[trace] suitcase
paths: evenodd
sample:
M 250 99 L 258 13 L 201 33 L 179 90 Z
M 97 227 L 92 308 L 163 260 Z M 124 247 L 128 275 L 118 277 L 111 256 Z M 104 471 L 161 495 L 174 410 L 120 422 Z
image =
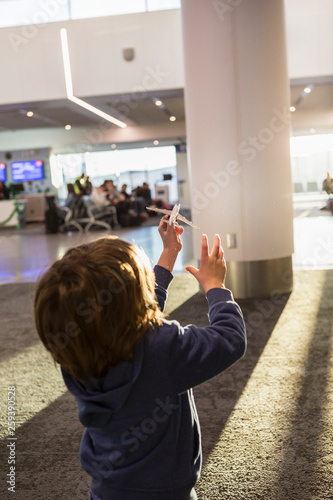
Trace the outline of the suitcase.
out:
M 54 196 L 46 196 L 46 200 L 45 221 L 45 229 L 47 234 L 53 234 L 58 232 L 59 224 L 59 220 L 57 208 L 55 203 Z
M 129 213 L 123 214 L 125 213 L 121 214 L 118 214 L 118 221 L 121 225 L 123 227 L 129 227 L 138 226 L 141 224 L 141 220 L 139 215 L 134 215 Z

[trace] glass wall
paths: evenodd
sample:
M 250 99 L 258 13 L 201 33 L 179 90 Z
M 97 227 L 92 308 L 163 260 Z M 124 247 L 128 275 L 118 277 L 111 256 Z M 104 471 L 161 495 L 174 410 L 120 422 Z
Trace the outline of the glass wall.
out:
M 295 192 L 318 192 L 322 190 L 322 183 L 328 172 L 333 176 L 333 134 L 325 134 L 321 135 L 301 136 L 291 138 L 291 162 L 293 183 Z
M 95 1 L 87 0 L 70 0 L 70 7 L 71 19 L 89 18 L 125 14 L 139 12 L 144 12 L 146 9 L 146 4 L 145 0 L 93 0 Z
M 132 13 L 180 8 L 181 0 L 96 0 L 88 0 L 0 0 L 0 28 L 15 26 L 33 25 L 44 23 L 76 19 L 99 17 Z
M 44 0 L 2 0 L 0 3 L 0 28 L 15 26 L 33 25 L 52 22 L 68 20 L 69 18 L 69 8 L 67 0 L 54 0 L 48 1 Z
M 149 183 L 154 198 L 155 186 L 167 185 L 169 190 L 169 203 L 174 204 L 178 199 L 178 193 L 176 159 L 175 146 L 166 146 L 164 147 L 144 148 L 86 153 L 57 155 L 52 157 L 50 162 L 52 183 L 57 190 L 59 199 L 65 199 L 67 195 L 66 185 L 73 182 L 83 173 L 89 176 L 93 186 L 99 186 L 107 179 L 112 179 L 120 191 L 122 184 L 127 184 L 127 191 L 129 195 L 133 189 L 145 182 Z M 171 174 L 172 179 L 167 181 L 163 180 L 165 174 Z

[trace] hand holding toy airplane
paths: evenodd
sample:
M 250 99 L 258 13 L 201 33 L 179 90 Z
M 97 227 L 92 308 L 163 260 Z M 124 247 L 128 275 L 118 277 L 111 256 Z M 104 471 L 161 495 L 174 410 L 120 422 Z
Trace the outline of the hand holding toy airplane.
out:
M 149 210 L 164 214 L 165 215 L 169 215 L 169 220 L 164 220 L 164 222 L 170 224 L 168 225 L 177 224 L 177 219 L 187 224 L 193 228 L 196 229 L 200 229 L 191 222 L 186 219 L 186 218 L 179 214 L 180 207 L 180 203 L 177 203 L 172 210 L 159 209 L 154 207 L 145 207 Z

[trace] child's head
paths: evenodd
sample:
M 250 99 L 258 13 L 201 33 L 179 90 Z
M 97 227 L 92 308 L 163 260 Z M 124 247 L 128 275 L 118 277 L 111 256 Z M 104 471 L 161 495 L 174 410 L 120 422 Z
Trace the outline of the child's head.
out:
M 131 361 L 135 344 L 150 326 L 156 326 L 161 323 L 163 315 L 158 307 L 155 294 L 155 276 L 147 257 L 139 248 L 118 238 L 108 237 L 67 250 L 63 258 L 54 263 L 42 277 L 37 286 L 35 297 L 35 320 L 38 333 L 44 345 L 51 353 L 55 361 L 61 364 L 67 372 L 82 380 L 89 376 L 102 379 L 109 367 L 121 361 Z

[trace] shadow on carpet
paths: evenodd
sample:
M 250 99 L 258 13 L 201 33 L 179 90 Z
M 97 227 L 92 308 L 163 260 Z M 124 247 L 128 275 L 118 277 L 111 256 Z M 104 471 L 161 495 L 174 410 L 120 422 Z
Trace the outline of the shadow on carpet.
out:
M 302 271 L 295 274 L 295 288 L 291 295 L 283 295 L 272 299 L 238 300 L 247 325 L 248 345 L 246 355 L 230 369 L 194 390 L 202 430 L 204 468 L 197 489 L 199 500 L 318 500 L 333 498 L 332 481 L 333 448 L 331 441 L 333 420 L 329 415 L 332 405 L 332 351 L 333 271 Z M 88 500 L 89 479 L 80 466 L 78 452 L 83 429 L 77 418 L 77 408 L 74 398 L 67 392 L 52 401 L 49 405 L 28 415 L 19 414 L 21 425 L 17 430 L 17 490 L 15 497 L 19 500 Z M 21 365 L 16 366 L 15 382 L 20 396 L 19 405 L 30 395 L 22 390 L 29 371 L 40 372 L 40 386 L 35 388 L 31 406 L 37 408 L 38 396 L 48 377 L 53 376 L 53 364 L 40 363 L 37 353 L 34 366 L 26 366 L 24 348 L 33 346 L 38 341 L 29 308 L 32 303 L 33 285 L 20 285 L 20 296 L 16 285 L 7 285 L 6 300 L 0 302 L 0 317 L 10 317 L 9 328 L 1 330 L 0 342 L 4 350 L 3 365 L 18 352 L 22 356 Z M 168 316 L 184 325 L 192 323 L 202 326 L 208 323 L 206 298 L 198 292 Z M 1 442 L 0 460 L 2 465 L 7 462 L 6 437 Z M 11 498 L 2 479 L 1 485 L 2 499 Z M 1 408 L 1 422 L 5 422 L 7 413 Z
M 194 389 L 195 397 L 202 429 L 205 421 L 203 433 L 203 464 L 207 460 L 218 439 L 233 409 L 244 389 L 253 371 L 272 332 L 288 301 L 290 294 L 284 294 L 275 298 L 274 303 L 271 299 L 236 300 L 242 310 L 247 329 L 247 350 L 245 356 L 233 366 L 224 372 Z M 169 318 L 179 321 L 182 326 L 192 323 L 198 326 L 204 326 L 208 324 L 208 304 L 205 296 L 201 293 L 197 293 L 170 314 Z

